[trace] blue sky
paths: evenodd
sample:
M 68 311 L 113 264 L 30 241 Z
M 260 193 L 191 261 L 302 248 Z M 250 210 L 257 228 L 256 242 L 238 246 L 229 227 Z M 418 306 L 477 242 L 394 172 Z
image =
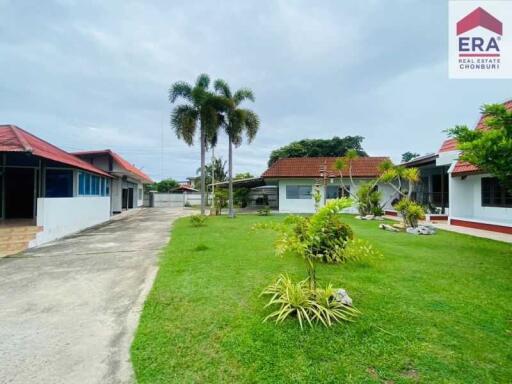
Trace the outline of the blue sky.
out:
M 389 155 L 396 161 L 408 149 L 422 154 L 437 150 L 445 136 L 443 130 L 456 124 L 475 125 L 479 108 L 483 103 L 504 101 L 511 96 L 509 80 L 449 80 L 447 66 L 447 1 L 441 1 L 222 1 L 54 1 L 0 0 L 0 68 L 2 75 L 0 86 L 0 122 L 15 124 L 67 150 L 113 149 L 157 179 L 168 177 L 179 179 L 194 175 L 199 163 L 199 146 L 188 147 L 176 138 L 169 125 L 170 104 L 167 99 L 168 86 L 177 79 L 193 82 L 199 73 L 206 72 L 213 78 L 224 78 L 235 88 L 246 86 L 253 89 L 257 101 L 249 106 L 261 116 L 261 127 L 257 138 L 250 146 L 244 145 L 235 151 L 235 172 L 262 173 L 271 150 L 298 139 L 353 135 L 365 136 L 364 147 L 370 155 Z M 227 158 L 226 138 L 222 136 L 216 152 Z

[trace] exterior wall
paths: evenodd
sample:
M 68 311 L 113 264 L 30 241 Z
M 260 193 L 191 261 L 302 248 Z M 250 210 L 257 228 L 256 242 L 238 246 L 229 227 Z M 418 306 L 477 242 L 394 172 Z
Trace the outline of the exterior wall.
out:
M 453 219 L 468 219 L 490 224 L 498 224 L 512 225 L 512 208 L 494 207 L 483 207 L 481 204 L 481 179 L 484 177 L 490 177 L 491 175 L 485 174 L 480 175 L 468 175 L 464 180 L 460 177 L 450 177 L 450 221 Z
M 110 200 L 108 196 L 92 196 L 88 197 L 58 198 L 37 198 L 37 225 L 44 229 L 36 235 L 36 239 L 31 242 L 30 246 L 40 245 L 45 243 L 71 234 L 106 221 L 110 220 Z
M 133 205 L 136 207 L 142 207 L 144 204 L 144 193 L 143 184 L 139 182 L 138 184 L 137 182 L 137 191 L 135 191 L 135 194 L 136 204 Z
M 312 179 L 280 179 L 278 185 L 279 190 L 278 194 L 279 198 L 279 212 L 290 213 L 311 213 L 315 212 L 314 201 L 312 198 L 308 199 L 286 199 L 286 185 L 306 185 L 311 186 L 312 190 L 316 180 Z M 323 192 L 321 189 L 322 197 L 323 202 Z
M 285 213 L 311 213 L 315 212 L 314 199 L 286 199 L 286 185 L 310 185 L 312 189 L 317 181 L 314 179 L 280 179 L 278 183 L 279 187 L 279 211 Z M 391 208 L 391 203 L 396 193 L 389 185 L 379 183 L 378 188 L 382 195 L 382 204 L 386 203 L 384 208 Z M 354 179 L 355 186 L 351 188 L 351 193 L 356 193 L 360 185 L 368 181 L 370 179 Z M 357 213 L 357 207 L 354 206 L 344 211 L 347 213 Z M 324 198 L 324 191 L 322 187 L 320 188 L 321 196 L 321 205 Z M 340 185 L 339 180 L 334 180 L 335 181 L 327 185 Z M 349 184 L 349 180 L 344 180 L 345 184 Z
M 111 211 L 112 213 L 116 212 L 121 212 L 122 210 L 122 180 L 119 178 L 114 178 L 111 182 Z
M 151 192 L 149 200 L 152 208 L 153 207 L 159 208 L 164 207 L 182 207 L 188 204 L 191 206 L 200 206 L 201 196 L 199 192 L 170 193 L 163 193 Z M 209 194 L 207 197 L 207 204 L 212 203 Z

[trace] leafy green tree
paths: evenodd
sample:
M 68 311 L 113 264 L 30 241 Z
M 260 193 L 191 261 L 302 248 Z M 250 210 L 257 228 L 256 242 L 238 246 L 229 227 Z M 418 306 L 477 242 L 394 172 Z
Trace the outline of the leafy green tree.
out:
M 413 152 L 408 151 L 408 152 L 403 153 L 401 156 L 401 162 L 404 163 L 409 161 L 416 157 L 420 156 L 420 154 Z
M 227 179 L 226 166 L 226 162 L 221 158 L 214 158 L 212 162 L 205 166 L 205 175 L 206 185 L 210 185 L 214 179 L 215 183 L 224 181 Z M 201 168 L 198 168 L 196 172 L 197 174 L 201 174 Z
M 234 180 L 236 180 L 249 179 L 254 177 L 251 173 L 247 172 L 242 172 L 244 173 L 238 173 L 234 176 Z
M 233 93 L 228 84 L 223 80 L 219 79 L 215 81 L 214 87 L 218 94 L 230 101 L 230 106 L 227 111 L 224 123 L 224 127 L 228 137 L 228 149 L 229 153 L 228 158 L 228 165 L 229 195 L 228 201 L 229 209 L 229 217 L 234 218 L 233 201 L 234 201 L 233 192 L 233 145 L 238 147 L 242 142 L 242 138 L 244 133 L 249 143 L 253 140 L 257 133 L 260 124 L 258 115 L 251 110 L 242 108 L 240 106 L 242 102 L 247 100 L 254 101 L 254 96 L 252 90 L 245 88 L 240 89 Z
M 460 159 L 474 165 L 483 170 L 497 177 L 506 189 L 512 192 L 512 111 L 508 111 L 504 105 L 500 104 L 491 104 L 482 106 L 482 112 L 484 116 L 485 129 L 470 130 L 467 126 L 459 125 L 448 130 L 449 135 L 457 140 L 458 146 L 461 151 Z
M 177 181 L 171 178 L 167 179 L 165 179 L 160 181 L 156 183 L 156 190 L 159 192 L 166 193 L 164 192 L 169 192 L 173 189 L 178 187 L 179 185 Z
M 194 139 L 198 126 L 200 133 L 201 159 L 201 183 L 200 187 L 201 195 L 201 214 L 205 214 L 205 208 L 206 202 L 205 197 L 206 185 L 205 162 L 205 155 L 207 148 L 207 144 L 215 140 L 219 128 L 223 121 L 223 112 L 228 108 L 228 103 L 226 99 L 215 94 L 208 90 L 210 82 L 209 76 L 205 74 L 200 74 L 193 86 L 183 81 L 173 83 L 169 90 L 169 101 L 174 104 L 179 98 L 185 100 L 185 104 L 177 105 L 173 110 L 171 117 L 171 124 L 178 138 L 183 140 L 189 145 L 193 145 Z
M 345 156 L 348 150 L 351 149 L 355 150 L 359 156 L 367 156 L 361 145 L 364 138 L 360 136 L 347 136 L 343 138 L 335 137 L 331 139 L 306 139 L 294 142 L 275 150 L 271 152 L 268 164 L 270 166 L 280 158 L 297 157 L 340 157 Z

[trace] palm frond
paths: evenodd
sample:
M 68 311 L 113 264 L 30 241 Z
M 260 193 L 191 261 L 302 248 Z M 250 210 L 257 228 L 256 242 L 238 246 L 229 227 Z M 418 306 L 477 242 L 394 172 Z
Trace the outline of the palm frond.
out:
M 210 78 L 207 74 L 203 73 L 204 74 L 200 74 L 196 80 L 195 86 L 199 88 L 201 88 L 205 90 L 208 89 L 210 82 Z
M 171 115 L 171 125 L 175 131 L 176 134 L 179 139 L 183 139 L 188 145 L 192 145 L 197 125 L 198 113 L 192 106 L 188 105 L 178 105 L 173 111 Z
M 177 82 L 173 83 L 169 89 L 169 102 L 174 103 L 178 97 L 182 97 L 186 99 L 191 101 L 192 95 L 192 88 L 188 83 L 180 81 L 181 82 Z
M 250 110 L 246 109 L 247 110 L 242 110 L 244 111 L 245 119 L 244 123 L 245 129 L 245 133 L 247 137 L 249 143 L 253 141 L 259 129 L 260 122 L 259 119 L 258 115 L 254 112 Z
M 217 79 L 214 83 L 214 88 L 216 92 L 225 97 L 230 99 L 232 98 L 232 94 L 230 89 L 229 86 L 225 80 L 221 79 Z
M 254 101 L 255 100 L 254 95 L 251 89 L 247 88 L 242 88 L 238 90 L 237 90 L 233 96 L 233 100 L 237 106 L 238 105 L 243 101 L 246 100 Z

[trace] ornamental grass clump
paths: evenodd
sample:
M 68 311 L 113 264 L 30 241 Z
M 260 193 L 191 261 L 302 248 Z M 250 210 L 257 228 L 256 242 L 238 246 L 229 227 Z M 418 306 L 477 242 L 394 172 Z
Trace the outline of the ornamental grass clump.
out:
M 327 327 L 331 326 L 335 323 L 346 321 L 353 321 L 355 317 L 359 314 L 358 310 L 342 303 L 336 299 L 336 291 L 330 284 L 325 288 L 321 288 L 311 289 L 308 279 L 303 280 L 295 283 L 288 275 L 281 274 L 275 282 L 268 286 L 261 294 L 272 296 L 265 307 L 278 306 L 278 309 L 267 316 L 263 321 L 273 320 L 277 323 L 281 323 L 287 318 L 293 316 L 298 319 L 301 329 L 306 322 L 311 326 L 320 323 Z

